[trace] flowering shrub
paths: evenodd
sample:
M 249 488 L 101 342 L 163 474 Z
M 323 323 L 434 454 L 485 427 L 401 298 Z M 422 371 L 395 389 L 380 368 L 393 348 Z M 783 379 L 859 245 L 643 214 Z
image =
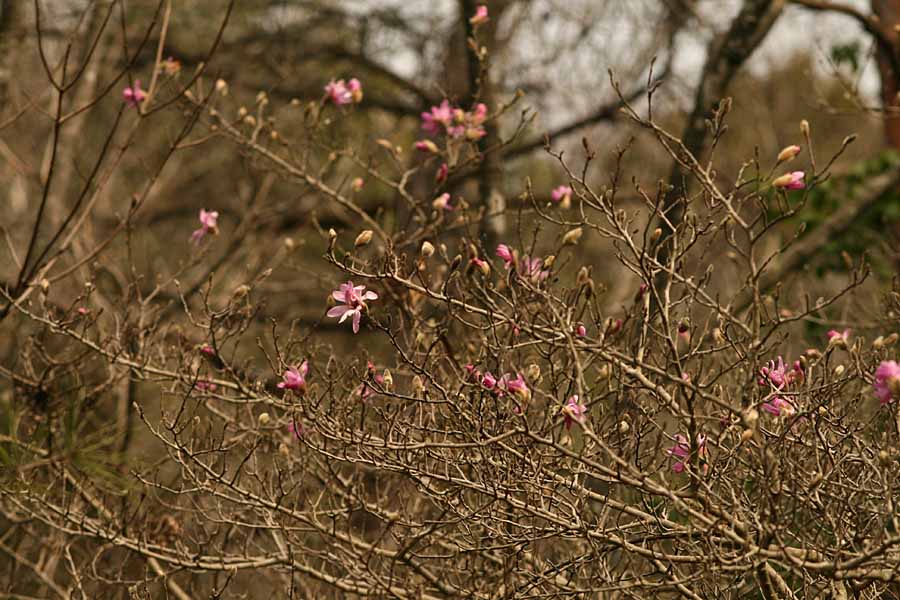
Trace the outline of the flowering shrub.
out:
M 132 164 L 111 155 L 67 183 L 91 200 L 8 239 L 14 251 L 0 319 L 16 349 L 0 366 L 7 387 L 0 402 L 0 553 L 25 577 L 6 586 L 20 597 L 68 597 L 552 598 L 888 597 L 900 582 L 897 503 L 900 436 L 899 291 L 897 281 L 878 283 L 877 319 L 848 319 L 874 296 L 862 261 L 826 297 L 808 298 L 803 271 L 783 266 L 799 236 L 788 230 L 810 191 L 831 174 L 832 160 L 778 176 L 781 163 L 806 159 L 799 144 L 759 159 L 765 165 L 719 176 L 654 119 L 620 97 L 625 116 L 652 135 L 692 187 L 669 207 L 627 168 L 624 151 L 612 153 L 610 173 L 592 175 L 597 155 L 585 138 L 583 155 L 570 157 L 547 145 L 558 186 L 519 182 L 521 193 L 496 215 L 466 178 L 485 177 L 481 167 L 514 143 L 495 135 L 512 102 L 431 100 L 410 112 L 410 126 L 366 138 L 353 127 L 377 87 L 366 77 L 366 97 L 358 79 L 318 79 L 306 103 L 279 102 L 260 91 L 250 110 L 200 67 L 191 82 L 159 45 L 150 92 L 118 84 L 105 92 L 127 116 L 131 133 L 112 132 L 102 149 L 131 148 L 163 116 L 180 124 Z M 200 155 L 209 141 L 244 160 L 259 186 L 232 199 L 179 196 L 190 218 L 152 230 L 145 218 L 170 157 Z M 107 220 L 89 218 L 103 189 L 125 175 L 124 163 L 145 179 Z M 463 20 L 477 37 L 499 18 L 482 6 Z M 51 208 L 68 206 L 49 178 L 42 180 Z M 500 215 L 511 223 L 495 241 L 483 224 Z M 637 203 L 621 198 L 632 174 Z M 62 112 L 53 118 L 60 129 L 73 122 Z M 94 239 L 87 221 L 108 235 Z

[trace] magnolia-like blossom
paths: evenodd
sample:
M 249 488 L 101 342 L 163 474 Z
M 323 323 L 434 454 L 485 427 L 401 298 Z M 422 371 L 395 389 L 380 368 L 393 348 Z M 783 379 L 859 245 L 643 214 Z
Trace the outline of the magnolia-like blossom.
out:
M 437 154 L 440 152 L 439 148 L 433 141 L 429 140 L 419 140 L 414 143 L 414 147 L 418 150 L 426 153 Z
M 328 310 L 327 316 L 333 318 L 339 317 L 339 323 L 343 323 L 348 317 L 352 317 L 352 328 L 354 333 L 358 333 L 362 312 L 367 309 L 366 301 L 379 299 L 377 293 L 370 291 L 365 291 L 366 286 L 362 285 L 358 286 L 354 286 L 352 281 L 349 281 L 345 284 L 341 284 L 338 290 L 332 291 L 332 297 L 339 302 L 344 303 Z
M 572 190 L 571 186 L 561 185 L 552 190 L 551 195 L 552 201 L 565 205 L 569 205 L 571 200 Z
M 827 336 L 829 341 L 829 345 L 842 346 L 846 346 L 848 344 L 851 331 L 850 329 L 846 329 L 842 332 L 832 329 L 827 332 Z
M 505 391 L 509 393 L 514 394 L 526 401 L 530 398 L 531 392 L 527 385 L 526 381 L 520 373 L 516 373 L 516 377 L 512 378 L 511 374 L 508 373 L 503 375 L 498 385 Z
M 133 85 L 124 89 L 123 92 L 123 99 L 125 103 L 130 105 L 138 109 L 140 105 L 146 97 L 146 93 L 142 88 L 141 90 L 140 80 L 135 80 Z
M 428 133 L 434 135 L 440 134 L 441 126 L 445 128 L 450 126 L 454 118 L 454 114 L 448 100 L 444 99 L 440 105 L 432 107 L 429 112 L 425 112 L 421 113 L 422 121 L 422 129 Z
M 347 83 L 342 79 L 336 81 L 332 80 L 325 86 L 325 90 L 328 97 L 334 104 L 339 106 L 354 103 L 359 103 L 363 96 L 361 84 L 357 79 L 353 78 Z
M 504 262 L 505 268 L 509 269 L 513 262 L 514 258 L 511 249 L 507 245 L 503 244 L 499 244 L 496 249 L 496 256 L 500 257 Z
M 481 259 L 477 257 L 471 258 L 470 264 L 479 270 L 483 275 L 487 276 L 490 272 L 490 264 L 485 260 Z
M 770 360 L 767 365 L 760 369 L 761 378 L 758 385 L 764 386 L 768 383 L 777 389 L 782 389 L 788 381 L 789 376 L 786 370 L 786 367 L 782 357 L 778 356 L 776 361 Z
M 543 259 L 539 258 L 531 258 L 526 255 L 519 261 L 518 272 L 522 278 L 527 279 L 536 284 L 545 280 L 549 275 L 549 270 L 543 268 Z
M 450 194 L 445 192 L 433 200 L 432 205 L 436 210 L 440 210 L 453 211 L 454 207 L 450 203 Z
M 772 183 L 773 187 L 789 190 L 795 190 L 804 189 L 806 186 L 804 181 L 805 173 L 802 171 L 795 171 L 776 178 Z
M 571 429 L 572 425 L 576 422 L 580 424 L 586 420 L 586 415 L 587 407 L 579 401 L 579 396 L 576 394 L 569 398 L 567 403 L 562 410 L 563 413 L 565 426 L 567 430 Z
M 690 457 L 691 449 L 687 438 L 683 435 L 679 433 L 674 435 L 675 444 L 670 448 L 666 450 L 667 454 L 675 459 L 671 468 L 676 473 L 682 473 L 685 469 Z M 697 440 L 697 456 L 703 459 L 706 455 L 706 436 L 698 433 Z
M 774 416 L 789 416 L 794 414 L 796 410 L 792 404 L 786 399 L 780 396 L 776 396 L 761 405 L 761 408 Z
M 470 24 L 476 27 L 485 23 L 489 20 L 487 5 L 479 5 L 476 9 L 475 15 L 471 16 L 469 20 Z
M 191 241 L 197 245 L 207 234 L 218 234 L 217 220 L 219 215 L 218 211 L 206 211 L 205 209 L 201 209 L 199 215 L 199 219 L 201 227 L 194 231 L 191 236 Z
M 496 388 L 498 382 L 496 378 L 489 372 L 485 372 L 481 380 L 481 385 L 488 390 L 492 390 Z
M 876 369 L 874 379 L 874 390 L 882 405 L 888 404 L 894 400 L 900 399 L 900 365 L 895 361 L 882 361 Z
M 283 373 L 283 381 L 278 383 L 277 386 L 280 389 L 286 389 L 300 392 L 304 392 L 306 388 L 306 382 L 305 378 L 308 372 L 308 361 L 304 360 L 299 367 L 291 367 Z
M 435 178 L 435 183 L 443 183 L 447 179 L 449 172 L 449 168 L 447 163 L 442 163 L 437 172 Z

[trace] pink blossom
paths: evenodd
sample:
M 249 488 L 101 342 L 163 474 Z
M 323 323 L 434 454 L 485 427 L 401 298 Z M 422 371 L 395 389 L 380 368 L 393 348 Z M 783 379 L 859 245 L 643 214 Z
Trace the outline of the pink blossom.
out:
M 773 187 L 789 190 L 795 190 L 804 189 L 806 186 L 804 181 L 805 173 L 802 171 L 795 171 L 776 178 L 772 183 Z
M 572 424 L 576 422 L 580 424 L 586 420 L 586 406 L 580 403 L 578 394 L 576 394 L 569 398 L 567 404 L 563 407 L 563 411 L 565 426 L 567 430 L 571 429 Z
M 308 361 L 303 361 L 299 367 L 291 367 L 283 373 L 283 381 L 278 383 L 277 386 L 280 389 L 287 389 L 305 393 L 306 385 L 305 377 L 308 371 Z
M 325 86 L 325 90 L 328 97 L 334 104 L 339 106 L 362 101 L 362 88 L 360 82 L 354 78 L 348 84 L 342 79 L 336 81 L 332 80 Z
M 758 381 L 759 385 L 764 386 L 770 384 L 776 389 L 782 389 L 789 380 L 789 374 L 787 373 L 785 364 L 782 357 L 778 356 L 776 361 L 770 360 L 767 365 L 760 369 L 761 379 Z
M 536 284 L 545 280 L 549 275 L 549 270 L 543 269 L 543 259 L 539 258 L 531 258 L 526 255 L 519 262 L 518 272 L 521 277 L 526 279 L 530 279 L 532 283 Z
M 685 469 L 686 465 L 689 461 L 691 452 L 691 448 L 687 438 L 683 435 L 679 433 L 674 435 L 675 444 L 665 452 L 670 456 L 676 459 L 672 466 L 672 470 L 676 473 L 682 473 Z M 701 458 L 705 457 L 706 453 L 706 436 L 698 433 L 697 440 L 697 455 Z
M 774 416 L 788 416 L 793 415 L 796 411 L 795 407 L 786 399 L 780 396 L 776 396 L 761 405 L 761 408 Z
M 123 90 L 123 99 L 125 103 L 130 105 L 135 108 L 139 108 L 140 104 L 146 99 L 146 92 L 140 87 L 140 80 L 135 80 L 133 86 L 127 87 Z
M 422 152 L 434 154 L 438 154 L 440 151 L 436 144 L 433 141 L 425 139 L 427 140 L 419 140 L 414 143 L 414 147 L 418 150 Z
M 487 5 L 479 5 L 476 9 L 475 15 L 474 15 L 468 20 L 472 25 L 476 27 L 485 23 L 489 20 Z
M 199 215 L 199 219 L 201 227 L 194 231 L 191 236 L 191 241 L 196 244 L 200 243 L 203 238 L 208 234 L 218 234 L 217 220 L 219 215 L 218 211 L 206 211 L 205 209 L 201 209 Z
M 453 211 L 454 207 L 450 203 L 450 193 L 444 193 L 439 196 L 433 200 L 432 205 L 436 210 L 440 210 Z
M 497 385 L 497 379 L 489 372 L 485 372 L 481 380 L 482 386 L 489 390 L 493 390 Z
M 900 365 L 895 361 L 882 361 L 875 371 L 874 382 L 874 390 L 882 405 L 888 404 L 893 400 L 900 399 Z
M 484 103 L 478 103 L 472 112 L 468 113 L 467 118 L 468 123 L 472 126 L 480 126 L 486 121 L 488 109 Z
M 198 380 L 195 384 L 196 389 L 203 391 L 207 391 L 212 392 L 216 391 L 217 387 L 215 383 L 202 380 Z
M 579 324 L 576 328 L 575 332 L 576 336 L 581 337 L 585 337 L 587 332 L 585 327 L 583 324 Z
M 421 113 L 422 119 L 422 129 L 427 132 L 433 135 L 437 135 L 441 130 L 440 126 L 449 127 L 453 119 L 453 111 L 450 106 L 448 100 L 444 99 L 440 105 L 432 107 L 429 112 L 425 112 Z
M 827 336 L 829 341 L 829 345 L 841 345 L 846 346 L 849 341 L 849 337 L 851 333 L 851 329 L 846 329 L 842 332 L 832 329 L 827 332 Z
M 496 255 L 502 259 L 505 264 L 505 268 L 509 269 L 513 261 L 513 255 L 511 249 L 507 245 L 503 244 L 498 244 L 496 251 Z
M 89 308 L 83 307 L 78 307 L 77 311 L 79 315 L 83 315 L 81 316 L 87 315 L 91 312 Z
M 354 286 L 352 281 L 349 281 L 345 284 L 341 284 L 339 289 L 332 292 L 332 297 L 343 304 L 334 307 L 328 310 L 327 316 L 333 318 L 340 317 L 339 323 L 343 323 L 348 317 L 352 317 L 352 328 L 354 333 L 358 333 L 360 322 L 362 312 L 367 309 L 366 300 L 374 300 L 378 298 L 377 293 L 370 291 L 365 291 L 366 286 L 362 285 L 358 286 Z
M 561 185 L 554 189 L 551 193 L 551 199 L 555 202 L 563 202 L 571 199 L 572 190 L 571 186 Z
M 470 264 L 471 264 L 481 271 L 483 275 L 487 276 L 490 272 L 490 267 L 489 263 L 485 260 L 476 257 L 471 259 Z
M 526 382 L 521 374 L 517 373 L 515 378 L 513 379 L 509 373 L 503 375 L 499 383 L 499 385 L 504 391 L 518 395 L 521 398 L 526 401 L 530 398 L 531 393 Z
M 435 183 L 443 183 L 447 179 L 449 172 L 449 168 L 447 163 L 442 163 L 437 172 L 435 178 Z

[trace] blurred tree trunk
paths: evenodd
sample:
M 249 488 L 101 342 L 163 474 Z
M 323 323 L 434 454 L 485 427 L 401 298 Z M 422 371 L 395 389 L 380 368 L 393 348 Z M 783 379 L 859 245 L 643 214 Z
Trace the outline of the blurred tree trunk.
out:
M 891 43 L 889 48 L 887 44 L 878 44 L 877 60 L 881 81 L 881 94 L 885 116 L 884 123 L 886 143 L 894 149 L 900 149 L 900 100 L 898 94 L 900 83 L 900 74 L 897 70 L 898 59 L 900 59 L 900 33 L 896 28 L 900 23 L 900 0 L 871 0 L 872 11 L 879 19 L 884 38 Z
M 0 106 L 6 105 L 9 97 L 9 85 L 12 78 L 12 70 L 17 63 L 17 58 L 23 48 L 25 32 L 23 24 L 24 18 L 24 3 L 17 0 L 0 1 Z

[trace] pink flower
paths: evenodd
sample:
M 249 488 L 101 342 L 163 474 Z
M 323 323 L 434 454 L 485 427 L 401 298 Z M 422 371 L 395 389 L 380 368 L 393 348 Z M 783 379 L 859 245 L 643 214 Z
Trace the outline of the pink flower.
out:
M 422 121 L 422 129 L 428 133 L 435 135 L 441 132 L 441 125 L 448 128 L 453 119 L 453 111 L 449 103 L 445 98 L 440 105 L 432 107 L 429 112 L 425 112 L 421 113 Z
M 545 280 L 549 275 L 549 270 L 542 269 L 543 265 L 543 259 L 539 258 L 532 259 L 526 255 L 519 262 L 518 272 L 521 277 L 526 279 L 530 279 L 532 283 L 536 284 Z
M 217 385 L 214 383 L 202 380 L 200 380 L 195 383 L 195 388 L 201 391 L 206 391 L 213 392 L 217 389 Z
M 442 163 L 437 172 L 435 178 L 435 183 L 442 183 L 446 180 L 448 176 L 449 170 L 447 163 Z
M 433 200 L 432 205 L 436 210 L 440 210 L 453 211 L 454 207 L 450 203 L 450 193 L 444 193 L 439 196 Z
M 498 385 L 505 391 L 520 396 L 525 402 L 529 399 L 531 394 L 530 390 L 521 374 L 517 373 L 514 380 L 509 373 L 503 375 Z
M 672 466 L 672 470 L 676 473 L 682 473 L 689 462 L 691 451 L 690 445 L 686 437 L 680 433 L 674 435 L 675 445 L 666 451 L 668 455 L 676 459 Z M 706 436 L 698 433 L 697 440 L 697 454 L 700 459 L 706 456 Z
M 567 430 L 571 429 L 572 424 L 576 422 L 580 424 L 586 420 L 586 405 L 579 403 L 579 396 L 576 394 L 569 398 L 567 403 L 562 410 L 564 417 L 565 426 Z
M 513 255 L 511 249 L 507 245 L 503 244 L 498 244 L 496 251 L 496 255 L 502 259 L 505 264 L 505 268 L 509 269 L 513 261 Z
M 759 385 L 763 386 L 770 384 L 776 389 L 782 389 L 789 381 L 789 375 L 786 371 L 786 367 L 782 357 L 778 355 L 777 362 L 770 360 L 767 365 L 760 369 L 760 373 L 763 377 L 758 381 Z
M 352 281 L 349 281 L 345 284 L 341 284 L 339 289 L 332 292 L 332 297 L 343 304 L 334 307 L 328 310 L 327 316 L 333 318 L 340 317 L 339 323 L 343 323 L 348 317 L 352 317 L 352 328 L 354 333 L 358 333 L 361 316 L 362 312 L 368 308 L 365 301 L 378 299 L 377 293 L 370 291 L 365 291 L 366 286 L 354 286 Z
M 844 346 L 845 348 L 849 341 L 849 336 L 851 333 L 851 329 L 846 329 L 842 332 L 832 329 L 827 332 L 827 336 L 829 341 L 829 345 Z
M 208 344 L 204 344 L 199 348 L 200 352 L 208 356 L 214 357 L 216 353 L 212 346 Z
M 789 190 L 795 190 L 804 189 L 806 186 L 804 181 L 805 173 L 802 171 L 795 171 L 776 178 L 772 183 L 773 187 Z
M 497 379 L 489 372 L 485 372 L 481 380 L 481 385 L 485 388 L 489 390 L 493 390 L 497 385 Z
M 348 84 L 342 79 L 336 81 L 332 80 L 325 86 L 325 90 L 328 97 L 334 104 L 339 106 L 362 101 L 362 90 L 360 82 L 354 78 Z
M 208 234 L 218 234 L 217 220 L 219 215 L 218 211 L 206 211 L 205 209 L 201 209 L 199 215 L 199 219 L 201 227 L 193 232 L 191 236 L 191 241 L 196 244 L 200 243 L 203 238 Z
M 874 390 L 882 405 L 888 404 L 893 400 L 900 399 L 900 365 L 895 361 L 882 361 L 875 371 L 874 384 Z
M 579 324 L 576 328 L 575 333 L 577 337 L 585 337 L 586 335 L 586 329 L 584 325 L 583 324 Z
M 475 15 L 470 18 L 469 21 L 474 27 L 476 27 L 485 23 L 489 20 L 488 11 L 487 6 L 483 5 L 479 5 L 476 9 Z
M 786 399 L 780 396 L 775 396 L 775 397 L 766 402 L 761 405 L 762 409 L 777 417 L 783 415 L 788 416 L 793 415 L 796 411 L 795 407 Z
M 420 140 L 414 143 L 414 147 L 418 150 L 427 153 L 438 154 L 440 151 L 436 144 L 430 140 Z
M 551 192 L 551 199 L 555 202 L 560 202 L 567 203 L 571 201 L 572 188 L 568 186 L 564 185 L 560 185 Z
M 138 109 L 140 105 L 146 97 L 146 92 L 140 87 L 140 80 L 135 80 L 133 86 L 127 87 L 123 90 L 123 99 L 125 103 L 130 105 Z
M 483 275 L 487 276 L 490 272 L 490 267 L 489 263 L 485 260 L 476 257 L 471 259 L 470 264 L 471 264 L 481 271 Z
M 305 393 L 306 387 L 305 377 L 308 371 L 308 361 L 303 361 L 299 367 L 291 367 L 283 373 L 283 381 L 278 383 L 277 386 L 280 389 L 287 389 Z

